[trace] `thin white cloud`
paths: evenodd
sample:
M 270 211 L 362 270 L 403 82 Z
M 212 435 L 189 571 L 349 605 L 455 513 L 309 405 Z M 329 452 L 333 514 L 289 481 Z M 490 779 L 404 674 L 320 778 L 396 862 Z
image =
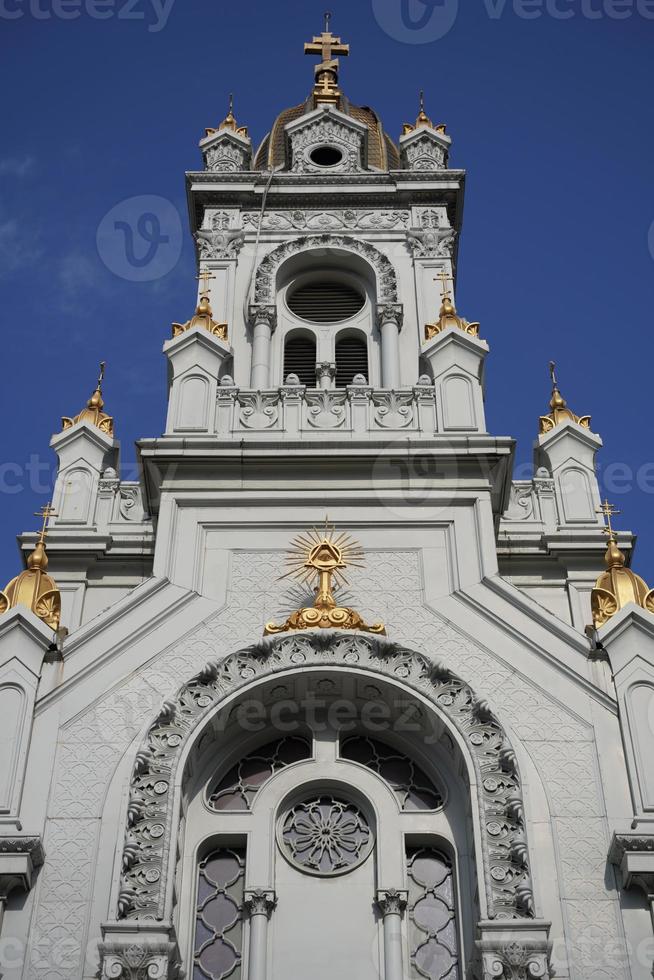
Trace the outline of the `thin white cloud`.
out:
M 8 157 L 0 160 L 0 176 L 12 176 L 20 178 L 27 176 L 34 169 L 35 163 L 35 158 L 31 156 L 27 155 L 22 157 Z

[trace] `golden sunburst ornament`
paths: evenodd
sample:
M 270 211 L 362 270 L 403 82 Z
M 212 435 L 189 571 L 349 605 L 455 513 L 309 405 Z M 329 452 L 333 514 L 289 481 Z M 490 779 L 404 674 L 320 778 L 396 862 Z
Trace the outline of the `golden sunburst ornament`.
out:
M 324 529 L 320 530 L 314 528 L 298 536 L 293 540 L 286 561 L 290 568 L 281 578 L 293 577 L 302 584 L 310 585 L 316 591 L 314 605 L 300 609 L 291 615 L 283 625 L 267 623 L 263 635 L 271 635 L 289 631 L 316 628 L 350 629 L 385 635 L 384 624 L 367 625 L 358 613 L 350 608 L 338 606 L 333 594 L 334 582 L 337 587 L 347 583 L 344 572 L 347 567 L 361 567 L 363 563 L 363 549 L 347 532 L 337 532 L 326 517 Z

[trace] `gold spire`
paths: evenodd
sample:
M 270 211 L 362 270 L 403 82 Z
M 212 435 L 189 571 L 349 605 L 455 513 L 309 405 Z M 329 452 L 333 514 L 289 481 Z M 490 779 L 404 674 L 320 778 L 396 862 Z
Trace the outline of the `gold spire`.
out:
M 555 371 L 556 366 L 555 362 L 551 361 L 549 367 L 552 384 L 552 396 L 550 402 L 551 413 L 540 418 L 540 435 L 546 434 L 565 421 L 572 421 L 584 428 L 590 429 L 591 416 L 577 417 L 567 406 L 567 402 L 562 396 L 559 389 Z
M 184 324 L 172 323 L 172 335 L 174 339 L 194 327 L 200 327 L 222 340 L 227 341 L 228 323 L 218 323 L 213 320 L 213 314 L 210 302 L 209 291 L 209 282 L 215 279 L 208 270 L 204 270 L 196 277 L 202 284 L 200 291 L 200 296 L 195 315 Z
M 334 597 L 332 579 L 339 585 L 346 583 L 344 571 L 348 566 L 361 566 L 363 562 L 363 553 L 360 545 L 351 538 L 347 532 L 337 533 L 326 517 L 324 529 L 319 531 L 315 528 L 294 540 L 286 562 L 293 567 L 282 578 L 293 576 L 304 584 L 310 583 L 314 586 L 315 596 L 314 606 L 300 609 L 291 615 L 283 625 L 266 624 L 264 635 L 314 628 L 350 629 L 385 635 L 384 624 L 367 625 L 358 613 L 351 608 L 338 606 Z
M 470 323 L 458 315 L 447 284 L 454 281 L 443 268 L 434 281 L 440 281 L 442 288 L 442 301 L 438 321 L 425 325 L 425 337 L 428 342 L 449 327 L 456 327 L 470 336 L 478 337 L 480 326 L 478 322 Z
M 591 604 L 594 627 L 599 628 L 628 603 L 632 602 L 649 612 L 654 614 L 654 590 L 650 590 L 644 580 L 627 568 L 625 556 L 617 545 L 617 536 L 610 519 L 620 512 L 606 500 L 597 511 L 605 516 L 607 524 L 604 530 L 608 536 L 607 549 L 605 556 L 606 571 L 600 575 L 591 594 Z
M 86 421 L 95 426 L 107 435 L 112 436 L 114 432 L 114 419 L 103 412 L 104 402 L 102 395 L 102 386 L 105 374 L 106 364 L 103 360 L 100 364 L 100 370 L 96 388 L 84 409 L 74 417 L 62 417 L 62 430 L 67 430 L 80 421 Z
M 419 113 L 414 124 L 405 123 L 403 126 L 402 136 L 407 135 L 422 127 L 429 127 L 442 134 L 446 134 L 446 124 L 441 124 L 435 125 L 430 117 L 426 114 L 425 109 L 424 91 L 421 90 L 419 94 Z
M 333 36 L 330 29 L 331 13 L 326 11 L 325 16 L 324 29 L 321 35 L 314 36 L 311 42 L 305 43 L 304 50 L 306 55 L 318 55 L 322 59 L 320 64 L 315 67 L 315 84 L 313 92 L 314 105 L 323 104 L 338 104 L 342 93 L 338 86 L 338 78 L 339 62 L 335 55 L 349 56 L 350 48 L 348 44 L 343 44 L 340 37 Z
M 5 590 L 0 592 L 0 615 L 20 605 L 29 609 L 55 631 L 59 628 L 61 609 L 61 598 L 55 582 L 46 572 L 48 565 L 45 541 L 47 532 L 47 522 L 49 518 L 56 515 L 49 502 L 35 516 L 42 517 L 42 526 L 35 549 L 27 559 L 27 569 L 10 581 Z
M 222 121 L 217 128 L 205 128 L 205 136 L 211 136 L 223 130 L 230 130 L 245 138 L 249 138 L 248 128 L 239 126 L 233 112 L 234 106 L 234 97 L 230 92 L 229 99 L 229 104 L 227 116 Z

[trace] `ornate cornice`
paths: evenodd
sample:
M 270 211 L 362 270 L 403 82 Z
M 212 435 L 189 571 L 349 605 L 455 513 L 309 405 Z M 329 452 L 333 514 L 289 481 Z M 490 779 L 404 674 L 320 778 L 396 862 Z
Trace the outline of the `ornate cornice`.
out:
M 209 663 L 198 675 L 182 686 L 174 698 L 165 701 L 136 756 L 131 781 L 118 908 L 119 919 L 163 918 L 172 899 L 172 887 L 167 880 L 170 852 L 176 845 L 176 787 L 178 767 L 208 720 L 226 698 L 262 679 L 308 667 L 342 668 L 377 675 L 422 695 L 460 736 L 480 790 L 478 821 L 481 843 L 479 868 L 484 880 L 488 916 L 493 919 L 531 920 L 534 914 L 520 776 L 514 754 L 504 730 L 485 703 L 479 702 L 471 688 L 446 668 L 423 655 L 376 637 L 335 632 L 324 634 L 312 632 L 281 636 Z

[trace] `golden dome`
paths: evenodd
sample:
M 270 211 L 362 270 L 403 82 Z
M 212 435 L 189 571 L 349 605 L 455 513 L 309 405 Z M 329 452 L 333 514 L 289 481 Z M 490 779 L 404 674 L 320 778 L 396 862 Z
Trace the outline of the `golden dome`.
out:
M 607 517 L 608 523 L 606 530 L 608 541 L 605 557 L 606 571 L 599 576 L 590 596 L 594 627 L 599 628 L 621 609 L 631 602 L 654 614 L 654 590 L 650 590 L 645 581 L 626 566 L 626 557 L 618 547 L 616 535 L 611 525 L 611 517 L 619 512 L 606 501 L 599 510 Z
M 547 433 L 566 421 L 571 421 L 586 429 L 590 429 L 591 416 L 577 416 L 568 408 L 567 403 L 560 392 L 556 378 L 555 371 L 556 364 L 550 361 L 550 372 L 553 386 L 550 404 L 550 414 L 540 417 L 539 428 L 541 436 Z
M 443 288 L 442 300 L 438 320 L 434 323 L 425 325 L 425 339 L 429 341 L 450 327 L 454 327 L 473 337 L 479 337 L 480 322 L 469 322 L 458 315 L 447 285 L 452 280 L 444 270 L 437 278 L 441 281 Z
M 342 93 L 338 99 L 336 106 L 340 111 L 368 127 L 368 162 L 370 166 L 382 170 L 395 170 L 400 168 L 399 150 L 389 135 L 384 131 L 380 118 L 374 110 L 367 106 L 355 106 Z M 296 106 L 283 110 L 277 117 L 270 132 L 264 139 L 255 156 L 254 170 L 266 170 L 285 165 L 286 159 L 285 126 L 313 110 L 313 96 L 309 96 L 306 101 Z
M 104 405 L 102 394 L 102 386 L 105 370 L 105 362 L 100 363 L 100 373 L 96 388 L 84 409 L 77 415 L 73 417 L 62 417 L 62 431 L 67 430 L 80 421 L 86 421 L 107 435 L 112 436 L 114 432 L 114 419 L 103 411 Z
M 340 90 L 338 83 L 339 62 L 335 55 L 348 56 L 350 46 L 342 43 L 340 37 L 335 37 L 330 30 L 331 14 L 325 14 L 324 31 L 304 46 L 305 54 L 319 56 L 322 60 L 315 68 L 315 87 L 305 102 L 282 111 L 277 117 L 270 132 L 264 139 L 255 156 L 254 170 L 264 170 L 282 167 L 286 162 L 285 128 L 288 124 L 313 111 L 319 105 L 332 105 L 340 111 L 368 128 L 368 165 L 381 170 L 399 169 L 400 163 L 399 151 L 392 139 L 385 133 L 377 113 L 369 107 L 353 105 Z
M 27 560 L 27 569 L 9 582 L 4 591 L 0 591 L 0 615 L 20 605 L 29 609 L 55 631 L 59 629 L 61 610 L 61 597 L 53 578 L 47 574 L 48 560 L 45 543 L 47 519 L 54 514 L 49 503 L 38 516 L 43 516 L 43 525 L 36 547 Z
M 222 340 L 227 340 L 228 323 L 218 323 L 213 320 L 213 314 L 208 293 L 208 282 L 214 278 L 208 271 L 203 271 L 197 278 L 202 281 L 203 285 L 195 314 L 190 320 L 183 324 L 173 322 L 171 335 L 175 338 L 195 327 L 200 327 Z

